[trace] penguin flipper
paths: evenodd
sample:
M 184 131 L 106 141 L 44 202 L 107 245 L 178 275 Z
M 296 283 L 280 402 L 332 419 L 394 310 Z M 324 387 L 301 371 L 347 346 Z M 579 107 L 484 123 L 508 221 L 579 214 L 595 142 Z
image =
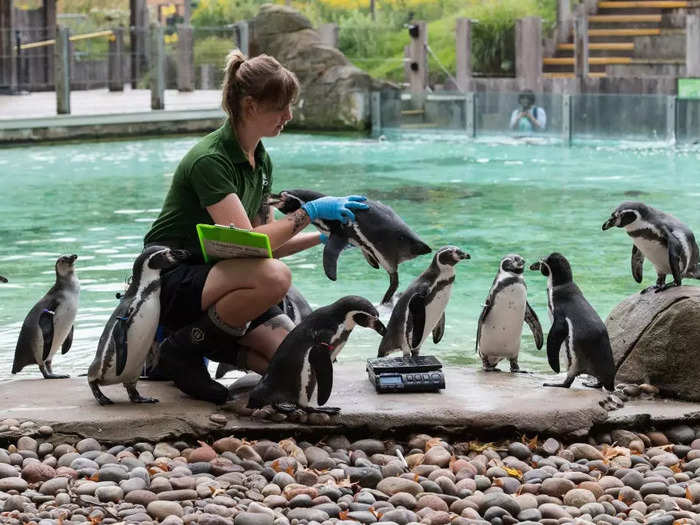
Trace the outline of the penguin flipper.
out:
M 54 330 L 54 326 L 53 324 L 55 312 L 55 307 L 48 309 L 44 309 L 40 315 L 38 323 L 43 337 L 43 348 L 42 361 L 45 361 L 49 356 L 53 340 Z
M 547 339 L 547 355 L 550 366 L 555 373 L 559 373 L 560 369 L 559 356 L 561 345 L 564 342 L 568 335 L 568 325 L 564 317 L 558 316 L 560 317 L 555 317 Z
M 475 349 L 475 353 L 479 353 L 480 334 L 482 326 L 491 308 L 491 301 L 487 298 L 481 313 L 478 321 L 476 338 Z
M 331 393 L 333 380 L 333 369 L 329 351 L 327 346 L 319 345 L 314 345 L 309 352 L 309 361 L 316 377 L 317 381 L 317 397 L 319 406 L 325 404 L 329 398 Z
M 527 302 L 526 303 L 525 320 L 533 334 L 535 341 L 536 347 L 538 350 L 542 348 L 543 344 L 543 333 L 541 325 L 537 316 L 535 312 Z
M 335 281 L 337 278 L 337 261 L 340 254 L 347 244 L 347 239 L 337 234 L 331 233 L 327 243 L 324 248 L 323 255 L 323 265 L 326 276 L 331 280 Z
M 644 254 L 633 243 L 631 259 L 631 264 L 632 274 L 634 278 L 637 283 L 642 283 L 643 271 Z
M 70 349 L 72 345 L 74 330 L 74 326 L 71 326 L 70 332 L 68 334 L 62 345 L 62 354 L 66 354 Z
M 432 333 L 433 337 L 433 341 L 435 344 L 439 343 L 443 336 L 445 331 L 445 313 L 443 312 L 438 322 L 433 329 Z
M 425 296 L 421 294 L 415 294 L 410 298 L 408 306 L 409 312 L 409 318 L 412 328 L 412 338 L 409 342 L 411 348 L 415 349 L 419 347 L 422 341 L 425 328 Z M 409 325 L 407 323 L 407 330 Z
M 369 252 L 364 250 L 362 250 L 362 252 L 369 265 L 376 269 L 379 269 L 379 264 L 375 257 Z
M 670 231 L 667 237 L 668 237 L 668 256 L 674 282 L 680 287 L 682 281 L 681 260 L 683 250 L 680 241 Z
M 125 319 L 117 319 L 113 330 L 112 337 L 114 342 L 116 354 L 116 375 L 120 376 L 126 365 L 128 354 L 128 348 L 127 337 L 129 322 Z

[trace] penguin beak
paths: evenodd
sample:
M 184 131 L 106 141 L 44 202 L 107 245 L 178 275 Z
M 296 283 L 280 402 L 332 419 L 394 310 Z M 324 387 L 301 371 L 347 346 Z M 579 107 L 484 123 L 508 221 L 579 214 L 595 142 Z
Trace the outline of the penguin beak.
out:
M 604 231 L 616 226 L 617 218 L 618 217 L 612 216 L 602 225 L 602 230 Z
M 72 255 L 68 257 L 68 261 L 69 260 L 71 264 L 75 262 L 76 259 L 77 261 L 78 255 L 74 254 L 72 254 Z
M 457 256 L 459 261 L 460 260 L 466 260 L 470 259 L 470 254 L 461 250 L 457 250 L 455 253 Z
M 184 261 L 190 258 L 191 254 L 188 250 L 180 249 L 175 249 L 170 251 L 173 258 L 176 262 L 179 261 Z
M 539 261 L 537 261 L 530 266 L 530 270 L 537 271 L 541 270 L 541 262 Z
M 383 336 L 386 332 L 386 328 L 382 322 L 377 317 L 373 316 L 363 313 L 358 313 L 353 316 L 353 321 L 360 326 L 373 329 L 378 333 Z

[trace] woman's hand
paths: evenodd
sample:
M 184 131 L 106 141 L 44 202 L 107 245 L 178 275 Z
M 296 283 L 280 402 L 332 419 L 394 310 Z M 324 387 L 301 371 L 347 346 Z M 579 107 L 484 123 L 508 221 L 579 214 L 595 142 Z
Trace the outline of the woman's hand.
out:
M 336 220 L 345 223 L 355 220 L 355 216 L 351 209 L 367 210 L 369 206 L 363 202 L 367 198 L 364 196 L 352 195 L 347 197 L 335 197 L 327 196 L 305 203 L 302 207 L 309 217 L 312 222 L 317 219 L 326 220 Z

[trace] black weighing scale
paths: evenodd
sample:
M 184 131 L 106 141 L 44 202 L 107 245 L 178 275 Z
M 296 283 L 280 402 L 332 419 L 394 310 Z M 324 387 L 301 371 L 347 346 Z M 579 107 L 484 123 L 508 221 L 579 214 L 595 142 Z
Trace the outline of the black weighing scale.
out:
M 374 385 L 377 393 L 400 392 L 434 392 L 445 388 L 445 381 L 441 362 L 434 356 L 414 356 L 409 357 L 388 357 L 372 359 L 368 359 L 366 368 L 370 382 Z

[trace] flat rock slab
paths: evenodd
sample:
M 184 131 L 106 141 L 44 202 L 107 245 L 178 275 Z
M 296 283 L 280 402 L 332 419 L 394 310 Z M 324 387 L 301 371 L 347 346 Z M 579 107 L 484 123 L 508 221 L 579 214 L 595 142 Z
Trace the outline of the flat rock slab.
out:
M 560 435 L 586 432 L 594 426 L 603 425 L 620 412 L 619 423 L 633 422 L 640 417 L 650 425 L 656 417 L 665 423 L 675 419 L 700 419 L 700 404 L 669 401 L 648 401 L 630 402 L 622 410 L 608 413 L 598 405 L 605 394 L 584 387 L 577 381 L 572 389 L 541 387 L 543 380 L 553 376 L 503 373 L 486 373 L 473 368 L 447 367 L 445 371 L 447 388 L 439 393 L 409 394 L 377 394 L 368 380 L 362 362 L 336 364 L 333 391 L 327 405 L 340 407 L 342 411 L 330 427 L 315 427 L 290 423 L 277 423 L 238 416 L 217 406 L 186 397 L 169 382 L 142 381 L 137 385 L 141 394 L 161 399 L 155 405 L 137 405 L 129 402 L 126 392 L 121 385 L 103 387 L 103 392 L 116 403 L 105 407 L 97 405 L 84 377 L 59 380 L 29 379 L 7 381 L 0 384 L 0 404 L 3 416 L 52 426 L 56 440 L 63 436 L 94 437 L 104 444 L 143 441 L 156 441 L 185 436 L 228 435 L 232 433 L 266 435 L 335 430 L 342 432 L 426 431 L 433 432 L 438 428 L 456 432 L 518 431 Z M 210 419 L 211 414 L 225 415 L 226 424 L 218 424 Z

